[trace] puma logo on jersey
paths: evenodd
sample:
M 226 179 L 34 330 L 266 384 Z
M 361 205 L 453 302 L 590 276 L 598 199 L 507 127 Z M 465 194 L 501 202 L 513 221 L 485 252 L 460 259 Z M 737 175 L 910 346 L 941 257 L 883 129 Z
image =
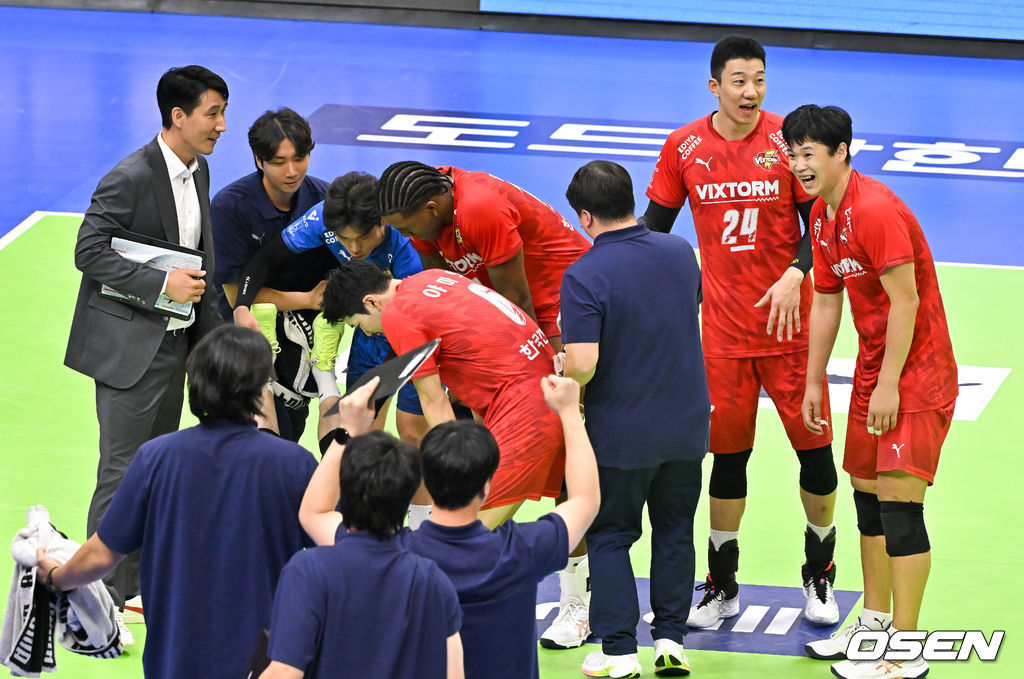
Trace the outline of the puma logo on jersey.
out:
M 701 201 L 721 199 L 726 200 L 741 197 L 779 197 L 779 180 L 767 181 L 757 181 L 748 182 L 727 182 L 712 184 L 703 184 L 695 186 Z
M 707 161 L 706 161 L 699 158 L 695 158 L 695 163 L 701 164 L 705 166 L 708 172 L 710 172 L 710 161 L 712 158 L 710 155 Z
M 900 453 L 901 449 L 906 445 L 904 444 L 897 445 L 898 444 L 892 444 L 892 449 L 895 451 L 898 458 L 900 457 Z

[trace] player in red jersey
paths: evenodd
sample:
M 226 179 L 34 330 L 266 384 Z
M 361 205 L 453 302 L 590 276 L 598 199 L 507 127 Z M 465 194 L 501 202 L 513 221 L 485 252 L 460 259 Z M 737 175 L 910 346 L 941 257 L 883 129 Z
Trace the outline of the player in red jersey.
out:
M 790 147 L 791 169 L 808 193 L 819 197 L 811 210 L 815 291 L 810 317 L 810 341 L 803 418 L 808 431 L 819 432 L 824 404 L 819 384 L 840 327 L 843 291 L 848 291 L 853 319 L 859 338 L 843 466 L 850 473 L 858 519 L 864 586 L 864 611 L 859 620 L 832 638 L 810 643 L 805 650 L 815 658 L 844 659 L 851 636 L 862 629 L 886 628 L 892 603 L 891 629 L 915 630 L 930 566 L 930 547 L 923 515 L 923 500 L 927 486 L 933 482 L 942 443 L 948 431 L 958 390 L 957 371 L 932 257 L 921 228 L 910 209 L 884 185 L 851 169 L 852 120 L 841 108 L 806 105 L 787 115 L 782 130 Z M 833 675 L 850 679 L 926 676 L 929 665 L 922 659 L 886 663 L 884 654 L 880 661 L 842 661 L 832 666 Z
M 702 600 L 692 608 L 686 624 L 705 629 L 738 612 L 738 535 L 747 495 L 746 465 L 752 451 L 758 400 L 762 387 L 773 400 L 800 463 L 800 494 L 807 521 L 802 579 L 807 599 L 804 614 L 811 623 L 827 625 L 838 622 L 839 613 L 832 590 L 835 576 L 833 515 L 837 480 L 829 430 L 812 434 L 803 427 L 800 411 L 806 365 L 807 337 L 800 322 L 808 316 L 812 291 L 807 273 L 811 266 L 809 232 L 801 236 L 799 217 L 807 218 L 811 199 L 790 174 L 786 145 L 780 133 L 782 117 L 759 109 L 765 93 L 765 54 L 762 45 L 751 39 L 734 35 L 719 42 L 712 51 L 710 89 L 718 101 L 718 110 L 671 133 L 662 150 L 646 194 L 651 200 L 644 219 L 649 229 L 669 232 L 684 202 L 690 203 L 700 250 L 704 298 L 702 340 L 712 405 L 710 451 L 715 454 L 709 487 L 711 532 L 708 549 L 709 570 Z M 828 419 L 827 384 L 822 374 L 824 417 Z
M 550 206 L 518 187 L 486 173 L 445 166 L 434 168 L 412 160 L 392 164 L 382 173 L 378 187 L 381 213 L 385 221 L 412 239 L 413 246 L 419 251 L 425 268 L 446 268 L 492 288 L 517 305 L 536 321 L 558 351 L 561 347 L 556 321 L 559 310 L 560 285 L 565 269 L 590 247 L 590 243 Z
M 560 420 L 545 404 L 539 378 L 551 374 L 554 354 L 543 331 L 520 309 L 493 290 L 460 275 L 434 268 L 398 281 L 370 263 L 352 260 L 330 274 L 323 301 L 323 314 L 331 324 L 343 321 L 370 335 L 383 333 L 399 355 L 436 338 L 442 340 L 437 350 L 412 377 L 429 427 L 455 419 L 442 383 L 479 416 L 498 442 L 501 460 L 479 518 L 491 528 L 510 518 L 524 500 L 558 496 L 564 472 L 564 442 Z

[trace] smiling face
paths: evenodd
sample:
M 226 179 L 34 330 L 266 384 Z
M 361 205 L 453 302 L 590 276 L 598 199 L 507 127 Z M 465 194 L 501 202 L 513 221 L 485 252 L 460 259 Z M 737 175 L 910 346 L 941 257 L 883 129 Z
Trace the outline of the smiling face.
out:
M 804 140 L 789 149 L 790 170 L 800 182 L 802 187 L 809 195 L 820 196 L 831 204 L 840 184 L 845 191 L 845 179 L 849 176 L 850 166 L 847 162 L 848 149 L 846 143 L 841 143 L 833 154 L 826 145 L 816 141 Z M 838 194 L 841 199 L 842 190 Z
M 291 139 L 285 138 L 281 142 L 275 152 L 274 156 L 265 161 L 256 158 L 256 164 L 263 173 L 263 184 L 269 195 L 273 197 L 291 197 L 299 188 L 307 173 L 309 162 L 309 155 L 299 156 Z
M 718 111 L 713 120 L 713 124 L 726 138 L 741 137 L 746 135 L 757 123 L 761 106 L 766 92 L 765 67 L 761 59 L 743 59 L 735 58 L 726 62 L 721 74 L 721 82 L 712 77 L 709 81 L 709 89 L 719 101 Z
M 173 125 L 177 130 L 181 141 L 182 151 L 190 159 L 199 154 L 208 155 L 212 153 L 219 137 L 226 129 L 226 120 L 225 113 L 227 102 L 221 94 L 212 89 L 206 91 L 201 95 L 199 105 L 188 115 L 179 107 L 174 108 L 171 114 Z

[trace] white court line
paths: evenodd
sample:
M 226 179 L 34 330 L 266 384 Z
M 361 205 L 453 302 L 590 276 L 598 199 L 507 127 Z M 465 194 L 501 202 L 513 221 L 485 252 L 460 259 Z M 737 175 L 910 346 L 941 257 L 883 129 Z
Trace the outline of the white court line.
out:
M 35 211 L 31 215 L 16 226 L 12 230 L 0 237 L 0 250 L 2 250 L 19 236 L 25 232 L 44 217 L 51 216 L 55 216 L 84 217 L 84 213 L 61 212 L 47 211 Z

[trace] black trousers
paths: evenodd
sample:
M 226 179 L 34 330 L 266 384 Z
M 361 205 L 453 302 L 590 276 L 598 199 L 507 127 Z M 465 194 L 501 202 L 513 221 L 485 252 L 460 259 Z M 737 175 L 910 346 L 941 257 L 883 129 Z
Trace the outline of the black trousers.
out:
M 650 595 L 654 617 L 652 638 L 665 638 L 679 643 L 683 641 L 693 588 L 695 563 L 693 523 L 702 483 L 701 461 L 674 461 L 655 467 L 630 470 L 599 466 L 601 505 L 598 515 L 586 535 L 589 557 L 592 594 L 590 608 L 591 629 L 603 640 L 603 651 L 611 656 L 637 652 L 636 627 L 641 618 L 629 549 L 642 535 L 642 509 L 647 504 L 652 530 L 651 542 Z

